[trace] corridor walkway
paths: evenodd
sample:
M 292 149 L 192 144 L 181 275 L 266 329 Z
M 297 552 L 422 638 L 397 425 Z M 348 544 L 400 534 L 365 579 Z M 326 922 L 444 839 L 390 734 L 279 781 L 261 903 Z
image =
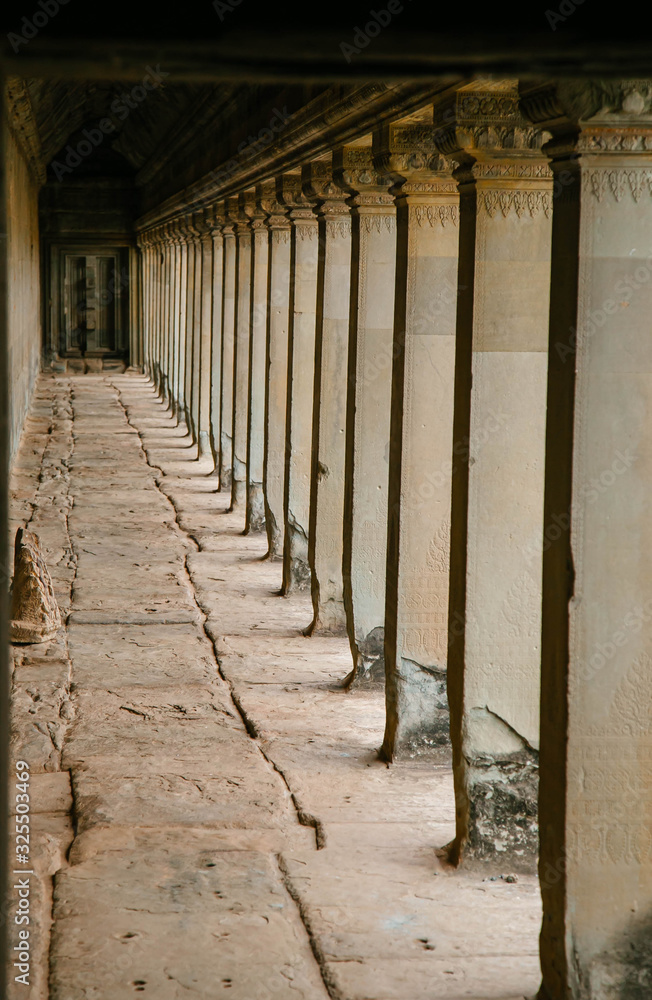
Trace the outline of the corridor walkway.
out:
M 312 613 L 308 597 L 279 598 L 281 563 L 266 561 L 264 535 L 242 536 L 243 518 L 227 511 L 228 499 L 142 375 L 41 376 L 12 480 L 13 529 L 27 522 L 42 541 L 67 626 L 56 642 L 14 649 L 12 759 L 30 762 L 35 879 L 31 1000 L 119 1000 L 141 994 L 157 1000 L 228 997 L 232 1000 L 511 1000 L 533 996 L 538 987 L 539 890 L 534 877 L 505 881 L 508 871 L 451 873 L 442 870 L 435 853 L 455 832 L 450 762 L 414 760 L 387 768 L 375 756 L 385 727 L 382 694 L 340 688 L 351 662 L 346 639 L 303 637 Z M 24 986 L 9 984 L 8 997 L 26 996 Z

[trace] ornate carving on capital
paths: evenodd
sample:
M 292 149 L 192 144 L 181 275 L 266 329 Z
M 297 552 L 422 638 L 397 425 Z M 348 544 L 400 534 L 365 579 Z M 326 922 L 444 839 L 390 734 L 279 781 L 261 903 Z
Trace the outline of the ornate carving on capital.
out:
M 223 219 L 222 230 L 223 237 L 228 238 L 235 238 L 235 233 L 236 227 L 231 217 L 230 211 L 231 205 L 231 199 L 225 199 L 219 203 L 218 208 L 219 212 Z
M 295 226 L 295 233 L 298 238 L 303 241 L 308 240 L 312 241 L 318 238 L 318 225 L 312 223 L 308 224 L 302 224 L 300 223 Z
M 495 156 L 519 158 L 539 152 L 548 135 L 524 116 L 519 105 L 519 95 L 514 81 L 506 81 L 492 88 L 478 83 L 449 93 L 435 105 L 435 120 L 443 122 L 436 131 L 436 143 L 441 152 L 454 159 L 460 164 L 468 164 Z
M 189 213 L 181 218 L 180 223 L 180 228 L 186 245 L 189 245 L 197 243 L 199 239 L 199 233 L 195 226 L 193 213 Z
M 552 193 L 547 191 L 529 190 L 491 189 L 478 192 L 478 208 L 483 209 L 491 219 L 499 212 L 506 218 L 513 209 L 519 219 L 526 214 L 533 218 L 542 211 L 548 219 L 552 214 Z
M 410 211 L 417 223 L 420 227 L 425 225 L 434 226 L 438 224 L 444 227 L 448 224 L 458 227 L 459 221 L 459 210 L 457 204 L 426 204 L 418 203 L 410 205 Z
M 164 230 L 164 236 L 163 240 L 164 244 L 168 247 L 172 247 L 175 243 L 175 235 L 176 229 L 174 221 L 170 221 L 165 224 L 163 228 Z
M 227 199 L 228 216 L 234 227 L 234 230 L 238 238 L 245 239 L 251 235 L 250 226 L 250 219 L 246 211 L 246 205 L 253 205 L 253 196 L 248 197 L 244 194 L 241 194 L 237 197 Z
M 652 195 L 652 169 L 645 167 L 622 168 L 614 167 L 598 167 L 594 168 L 585 168 L 582 172 L 582 192 L 592 194 L 600 203 L 608 196 L 612 197 L 618 202 L 627 197 L 632 197 L 636 203 L 645 195 Z
M 524 162 L 520 159 L 509 162 L 501 161 L 487 161 L 474 164 L 473 169 L 474 178 L 483 179 L 536 180 L 551 180 L 553 175 L 548 163 L 540 158 L 529 162 Z
M 206 209 L 206 221 L 209 228 L 211 237 L 215 240 L 220 238 L 222 234 L 222 230 L 225 222 L 224 216 L 218 205 L 213 205 Z
M 212 229 L 210 218 L 205 210 L 201 210 L 193 213 L 193 224 L 198 236 L 199 242 L 206 242 L 211 239 Z
M 326 216 L 326 233 L 327 239 L 345 239 L 351 236 L 351 222 L 350 213 L 345 216 L 340 217 Z
M 652 80 L 566 80 L 521 83 L 521 102 L 529 117 L 547 128 L 553 137 L 545 151 L 556 158 L 585 153 L 605 154 L 616 153 L 652 153 Z
M 332 221 L 340 222 L 338 216 L 350 220 L 350 210 L 346 202 L 351 195 L 338 183 L 336 177 L 336 170 L 333 161 L 312 161 L 302 169 L 302 182 L 303 190 L 309 201 L 316 203 L 316 211 L 318 215 Z
M 272 231 L 285 230 L 289 231 L 290 223 L 287 217 L 288 208 L 278 199 L 276 180 L 271 180 L 258 185 L 256 189 L 257 199 L 257 204 L 265 215 L 267 228 Z
M 306 204 L 306 200 L 302 190 L 302 180 L 300 171 L 293 173 L 286 173 L 279 175 L 276 179 L 276 201 L 287 209 L 291 209 Z
M 393 197 L 387 193 L 393 181 L 387 174 L 376 169 L 373 159 L 371 147 L 344 147 L 337 148 L 333 155 L 334 174 L 339 185 L 351 195 L 355 205 L 372 205 L 393 204 Z
M 396 231 L 396 224 L 395 215 L 386 213 L 378 214 L 373 214 L 365 213 L 360 216 L 360 224 L 365 233 L 370 234 L 373 232 L 380 234 L 384 229 L 391 234 Z
M 301 193 L 302 203 L 293 208 L 289 214 L 296 236 L 303 241 L 307 239 L 312 240 L 318 238 L 318 218 L 305 193 Z

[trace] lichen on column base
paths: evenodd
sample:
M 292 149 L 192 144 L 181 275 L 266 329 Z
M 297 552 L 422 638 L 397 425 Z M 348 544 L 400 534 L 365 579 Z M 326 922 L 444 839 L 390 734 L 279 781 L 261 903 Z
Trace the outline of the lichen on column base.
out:
M 467 760 L 467 790 L 469 801 L 468 840 L 464 850 L 464 860 L 504 864 L 521 871 L 536 872 L 539 843 L 538 812 L 538 753 L 531 749 L 524 750 L 501 758 L 488 755 Z
M 344 686 L 350 689 L 382 689 L 385 684 L 384 630 L 381 625 L 370 631 L 365 638 L 356 643 L 353 652 L 355 659 L 355 666 L 345 679 Z
M 308 553 L 308 540 L 306 532 L 292 514 L 288 511 L 286 531 L 286 544 L 283 557 L 284 558 L 283 593 L 287 595 L 296 591 L 301 592 L 310 590 L 311 584 L 311 576 Z
M 262 483 L 250 482 L 247 485 L 247 522 L 246 531 L 258 533 L 265 531 L 265 509 Z

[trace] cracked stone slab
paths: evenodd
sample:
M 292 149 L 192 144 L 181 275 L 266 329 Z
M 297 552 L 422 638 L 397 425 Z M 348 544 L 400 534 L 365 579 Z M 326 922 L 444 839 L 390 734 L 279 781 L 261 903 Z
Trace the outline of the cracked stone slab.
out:
M 280 828 L 295 822 L 289 797 L 282 794 L 276 774 L 261 774 L 260 760 L 252 755 L 248 757 L 228 746 L 214 748 L 225 769 L 217 775 L 209 762 L 194 763 L 167 759 L 139 763 L 135 766 L 127 760 L 109 757 L 92 766 L 79 765 L 74 771 L 73 782 L 78 831 L 82 832 L 95 826 L 123 826 L 131 822 L 146 827 L 170 827 L 177 826 L 253 829 Z
M 166 610 L 140 612 L 125 612 L 115 613 L 103 611 L 72 611 L 68 617 L 68 625 L 96 625 L 100 626 L 141 625 L 147 626 L 194 624 L 200 622 L 200 616 L 197 611 L 172 609 Z
M 76 612 L 68 617 L 70 654 L 74 665 L 76 684 L 83 690 L 131 687 L 168 687 L 181 682 L 185 685 L 218 683 L 218 676 L 213 652 L 202 631 L 197 630 L 195 622 L 172 623 L 170 612 L 163 612 L 166 628 L 161 631 L 156 627 L 150 627 L 150 623 L 158 625 L 158 613 L 147 613 L 147 622 L 142 625 L 115 625 L 110 628 L 104 627 L 105 623 L 97 625 L 77 623 L 99 614 Z M 175 617 L 187 616 L 183 613 L 174 613 Z
M 209 832 L 142 831 L 137 843 L 83 860 L 59 874 L 55 881 L 50 1000 L 88 1000 L 90 983 L 94 1000 L 117 1000 L 140 992 L 160 1000 L 178 1000 L 184 996 L 214 997 L 228 987 L 231 1000 L 326 1000 L 327 995 L 294 904 L 287 892 L 272 856 L 246 851 L 218 851 Z

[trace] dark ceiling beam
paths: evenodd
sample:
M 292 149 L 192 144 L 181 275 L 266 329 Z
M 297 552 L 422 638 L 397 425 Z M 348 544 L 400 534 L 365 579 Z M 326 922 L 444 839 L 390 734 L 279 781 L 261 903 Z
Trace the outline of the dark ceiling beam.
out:
M 340 46 L 353 42 L 353 26 L 314 33 L 235 31 L 216 39 L 154 41 L 48 38 L 45 30 L 15 52 L 4 36 L 1 50 L 5 73 L 31 77 L 82 79 L 139 80 L 148 65 L 161 65 L 169 75 L 169 82 L 216 82 L 220 80 L 273 83 L 297 81 L 314 82 L 433 80 L 452 74 L 465 76 L 494 74 L 529 78 L 541 76 L 652 76 L 652 47 L 645 38 L 586 38 L 574 33 L 571 23 L 562 30 L 523 34 L 513 29 L 502 34 L 439 33 L 432 31 L 384 31 L 347 61 Z

